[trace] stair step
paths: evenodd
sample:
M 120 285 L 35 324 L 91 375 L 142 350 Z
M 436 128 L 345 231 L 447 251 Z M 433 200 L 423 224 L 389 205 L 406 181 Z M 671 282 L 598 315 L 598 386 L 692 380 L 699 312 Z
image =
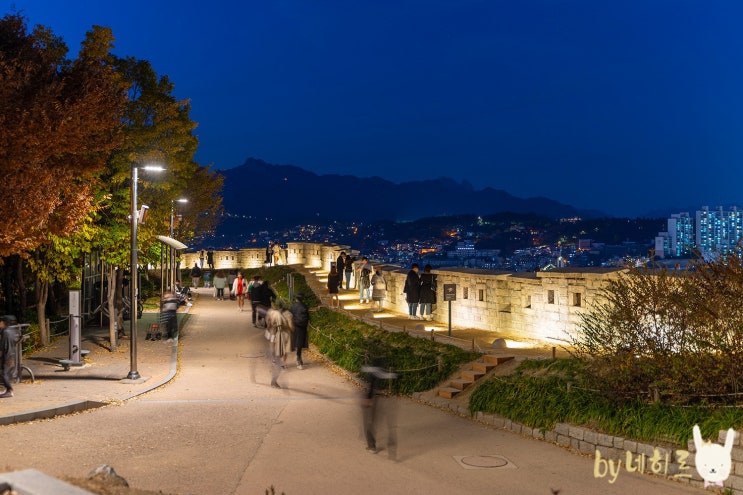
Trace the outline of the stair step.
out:
M 461 378 L 466 379 L 470 379 L 474 382 L 486 374 L 485 373 L 481 371 L 476 370 L 472 369 L 474 370 L 466 370 L 461 372 Z
M 438 395 L 445 398 L 449 399 L 453 398 L 462 391 L 455 388 L 447 387 L 440 387 L 438 390 Z
M 472 364 L 472 369 L 477 371 L 481 371 L 484 373 L 486 373 L 498 366 L 497 365 L 496 363 L 486 362 L 477 362 Z
M 475 381 L 462 378 L 457 378 L 459 379 L 454 379 L 449 381 L 448 385 L 450 388 L 454 388 L 460 390 L 464 390 L 467 386 L 471 385 Z
M 494 363 L 496 365 L 501 364 L 514 359 L 514 356 L 500 356 L 484 355 L 483 358 L 484 362 L 490 363 Z

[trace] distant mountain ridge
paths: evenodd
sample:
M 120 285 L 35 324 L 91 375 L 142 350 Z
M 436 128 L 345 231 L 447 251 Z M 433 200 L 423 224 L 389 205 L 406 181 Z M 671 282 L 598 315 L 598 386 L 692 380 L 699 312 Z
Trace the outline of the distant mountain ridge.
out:
M 232 215 L 272 218 L 272 223 L 294 225 L 299 223 L 323 221 L 378 221 L 385 220 L 406 221 L 435 216 L 465 214 L 479 214 L 484 215 L 503 212 L 532 213 L 552 218 L 574 217 L 595 218 L 608 216 L 596 210 L 582 210 L 544 197 L 518 198 L 506 192 L 488 187 L 477 191 L 468 181 L 460 183 L 448 178 L 408 182 L 397 184 L 378 177 L 362 178 L 349 175 L 319 175 L 292 165 L 274 165 L 255 158 L 248 158 L 242 166 L 217 171 L 225 177 L 223 196 L 225 210 Z

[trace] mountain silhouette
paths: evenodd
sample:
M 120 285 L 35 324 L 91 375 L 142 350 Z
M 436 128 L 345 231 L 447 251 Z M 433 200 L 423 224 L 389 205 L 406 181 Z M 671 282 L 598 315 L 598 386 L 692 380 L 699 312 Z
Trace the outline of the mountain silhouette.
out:
M 607 217 L 603 213 L 591 210 L 582 210 L 544 197 L 518 198 L 506 192 L 488 187 L 478 190 L 466 181 L 460 183 L 448 178 L 408 182 L 397 184 L 379 177 L 361 178 L 349 175 L 319 175 L 292 165 L 274 165 L 255 158 L 248 158 L 243 165 L 218 171 L 224 178 L 223 203 L 228 216 L 257 219 L 269 219 L 272 226 L 279 226 L 336 221 L 409 221 L 427 217 L 466 214 L 484 215 L 503 212 L 530 213 L 555 219 L 578 216 L 585 218 Z

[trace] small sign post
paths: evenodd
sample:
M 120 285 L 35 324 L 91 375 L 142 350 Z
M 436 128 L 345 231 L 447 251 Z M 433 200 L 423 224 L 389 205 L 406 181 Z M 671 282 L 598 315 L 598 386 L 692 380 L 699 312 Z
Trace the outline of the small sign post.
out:
M 448 301 L 448 334 L 451 338 L 452 328 L 452 301 L 456 301 L 456 284 L 443 284 L 443 291 L 444 301 Z

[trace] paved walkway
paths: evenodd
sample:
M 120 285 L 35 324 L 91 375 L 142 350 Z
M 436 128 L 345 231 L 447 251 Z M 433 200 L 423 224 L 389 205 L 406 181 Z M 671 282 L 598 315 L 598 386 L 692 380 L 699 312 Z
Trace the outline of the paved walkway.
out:
M 134 486 L 168 493 L 223 494 L 258 494 L 271 485 L 287 494 L 366 493 L 511 493 L 545 495 L 557 492 L 570 495 L 642 493 L 704 493 L 669 480 L 622 472 L 614 483 L 594 477 L 594 459 L 570 454 L 560 447 L 483 425 L 407 398 L 393 398 L 386 403 L 399 444 L 393 457 L 385 434 L 379 438 L 383 451 L 376 455 L 365 452 L 360 426 L 359 387 L 344 374 L 323 363 L 319 356 L 307 356 L 308 368 L 300 372 L 291 363 L 278 379 L 283 389 L 271 389 L 261 330 L 251 328 L 249 312 L 239 313 L 234 302 L 213 300 L 205 289 L 198 294 L 178 345 L 144 340 L 145 325 L 140 331 L 138 371 L 149 380 L 139 383 L 121 383 L 129 370 L 128 346 L 113 354 L 100 347 L 100 333 L 86 332 L 83 347 L 90 349 L 89 366 L 64 372 L 50 358 L 66 358 L 66 341 L 27 359 L 38 381 L 18 385 L 16 397 L 0 401 L 4 419 L 85 401 L 115 402 L 136 396 L 119 407 L 106 407 L 92 414 L 66 416 L 55 420 L 0 427 L 0 443 L 8 447 L 5 464 L 12 469 L 35 468 L 54 476 L 81 476 L 102 463 L 110 464 Z M 409 320 L 391 315 L 384 322 Z M 167 381 L 168 385 L 143 393 Z

